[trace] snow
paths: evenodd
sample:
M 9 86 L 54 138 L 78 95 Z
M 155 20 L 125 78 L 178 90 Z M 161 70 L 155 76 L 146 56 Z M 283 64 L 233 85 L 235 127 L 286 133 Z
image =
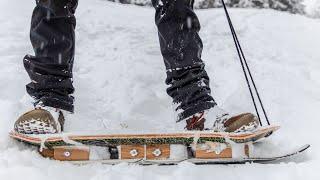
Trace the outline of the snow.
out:
M 320 16 L 320 0 L 304 0 L 303 3 L 305 5 L 305 9 L 306 15 L 314 18 L 319 18 Z
M 320 179 L 318 171 L 320 144 L 318 137 L 319 121 L 317 117 L 320 105 L 320 60 L 319 43 L 320 20 L 271 10 L 231 9 L 230 13 L 242 44 L 270 118 L 271 122 L 282 125 L 282 129 L 256 148 L 269 154 L 289 149 L 310 142 L 312 146 L 308 153 L 291 159 L 266 165 L 260 164 L 196 166 L 186 162 L 176 166 L 142 166 L 123 164 L 113 166 L 97 164 L 78 166 L 65 162 L 58 162 L 42 158 L 36 151 L 10 139 L 7 134 L 11 130 L 18 115 L 32 107 L 25 103 L 25 85 L 29 80 L 22 64 L 22 58 L 27 53 L 33 54 L 28 35 L 31 14 L 34 2 L 17 0 L 0 0 L 0 90 L 0 136 L 0 178 L 29 180 L 42 179 L 75 179 L 79 180 L 122 179 L 173 179 L 177 180 L 210 179 L 250 179 L 271 180 Z M 170 99 L 165 92 L 165 69 L 160 53 L 156 28 L 154 24 L 154 10 L 149 8 L 115 4 L 96 0 L 80 1 L 77 13 L 78 21 L 76 33 L 77 37 L 76 60 L 74 71 L 76 106 L 75 115 L 69 115 L 66 124 L 66 132 L 86 130 L 97 131 L 107 128 L 124 132 L 129 130 L 139 132 L 163 129 L 172 130 L 176 128 Z M 201 35 L 205 48 L 203 54 L 211 80 L 213 95 L 221 107 L 233 113 L 253 110 L 227 24 L 222 9 L 197 10 L 202 26 Z
M 90 146 L 90 155 L 89 159 L 92 160 L 106 159 L 110 159 L 110 153 L 107 148 L 103 147 L 92 146 L 91 148 Z
M 188 154 L 187 147 L 183 145 L 176 145 L 172 144 L 174 145 L 170 145 L 170 159 L 177 160 L 181 160 L 186 159 L 188 158 Z

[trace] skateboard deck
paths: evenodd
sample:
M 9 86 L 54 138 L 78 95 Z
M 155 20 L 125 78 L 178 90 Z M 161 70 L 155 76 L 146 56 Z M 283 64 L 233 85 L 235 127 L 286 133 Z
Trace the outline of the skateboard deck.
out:
M 49 149 L 53 147 L 74 145 L 78 143 L 85 145 L 104 146 L 131 145 L 166 144 L 190 144 L 195 142 L 196 139 L 197 143 L 212 142 L 218 142 L 223 143 L 228 141 L 238 143 L 255 142 L 261 139 L 270 135 L 274 132 L 278 130 L 281 126 L 268 126 L 264 127 L 260 127 L 259 129 L 252 132 L 240 133 L 227 133 L 223 132 L 201 131 L 186 131 L 174 133 L 145 134 L 110 134 L 88 135 L 83 134 L 81 135 L 72 135 L 72 133 L 66 133 L 47 135 L 35 135 L 21 134 L 13 131 L 8 134 L 13 138 L 31 145 L 39 146 L 43 145 Z
M 153 163 L 158 162 L 158 164 L 166 164 L 172 162 L 177 162 L 183 160 L 187 160 L 196 164 L 203 162 L 210 163 L 216 162 L 225 163 L 235 160 L 238 163 L 240 158 L 243 162 L 255 160 L 250 157 L 250 152 L 252 148 L 252 143 L 256 142 L 264 138 L 269 136 L 280 128 L 279 126 L 264 126 L 252 132 L 238 133 L 233 133 L 206 131 L 188 131 L 169 133 L 149 133 L 139 134 L 135 133 L 127 134 L 116 134 L 112 133 L 104 134 L 85 134 L 67 133 L 44 135 L 35 135 L 21 134 L 14 131 L 10 132 L 10 136 L 15 139 L 21 141 L 30 145 L 38 147 L 41 155 L 57 160 L 64 161 L 83 162 L 98 161 L 119 162 L 123 161 L 134 162 L 141 162 L 137 164 Z

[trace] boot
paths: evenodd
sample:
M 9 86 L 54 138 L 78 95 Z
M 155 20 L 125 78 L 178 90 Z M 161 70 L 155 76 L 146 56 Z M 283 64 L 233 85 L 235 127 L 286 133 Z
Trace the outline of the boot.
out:
M 63 131 L 64 121 L 65 121 L 64 116 L 62 111 L 54 108 L 48 107 L 43 107 L 41 108 L 37 108 L 26 113 L 19 117 L 14 126 L 14 130 L 17 132 L 25 134 L 49 134 L 60 133 Z
M 251 113 L 244 113 L 234 116 L 230 117 L 228 113 L 225 112 L 225 111 L 218 107 L 213 107 L 215 108 L 208 110 L 210 111 L 198 113 L 194 115 L 186 120 L 186 125 L 185 129 L 190 130 L 213 130 L 217 132 L 235 132 L 235 133 L 252 131 L 258 128 L 259 124 L 258 118 L 253 114 Z

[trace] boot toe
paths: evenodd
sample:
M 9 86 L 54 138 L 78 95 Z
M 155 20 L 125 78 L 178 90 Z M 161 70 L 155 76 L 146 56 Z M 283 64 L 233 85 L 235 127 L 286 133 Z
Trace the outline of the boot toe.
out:
M 57 125 L 52 115 L 48 111 L 40 109 L 36 109 L 26 113 L 19 117 L 14 126 L 15 131 L 25 134 L 49 134 L 56 133 L 58 132 L 57 127 Z
M 250 113 L 245 113 L 232 117 L 225 122 L 224 121 L 225 131 L 228 132 L 239 132 L 248 131 L 256 129 L 259 125 L 258 119 L 254 114 Z

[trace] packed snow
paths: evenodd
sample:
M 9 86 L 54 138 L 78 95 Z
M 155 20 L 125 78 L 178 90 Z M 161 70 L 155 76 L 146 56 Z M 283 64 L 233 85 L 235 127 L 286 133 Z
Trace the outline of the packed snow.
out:
M 25 85 L 30 81 L 23 67 L 22 59 L 26 53 L 33 54 L 29 38 L 30 17 L 35 3 L 31 1 L 19 0 L 0 0 L 0 115 L 0 178 L 29 180 L 42 179 L 75 179 L 79 180 L 122 179 L 173 179 L 177 180 L 210 179 L 240 179 L 281 180 L 320 179 L 318 170 L 320 159 L 319 123 L 318 115 L 320 104 L 320 53 L 319 49 L 320 35 L 320 20 L 271 10 L 241 9 L 231 9 L 230 13 L 247 57 L 271 121 L 283 126 L 278 132 L 258 146 L 257 150 L 269 154 L 286 151 L 308 142 L 313 146 L 307 153 L 287 160 L 266 165 L 261 164 L 198 166 L 185 162 L 175 166 L 142 166 L 123 164 L 113 166 L 97 164 L 79 166 L 42 158 L 36 151 L 9 138 L 8 133 L 13 127 L 14 122 L 20 114 L 32 108 L 25 93 Z M 79 131 L 98 131 L 109 129 L 125 132 L 129 130 L 137 132 L 163 130 L 174 130 L 176 127 L 170 99 L 166 93 L 164 64 L 160 53 L 156 28 L 154 24 L 154 9 L 129 5 L 123 5 L 97 0 L 81 0 L 76 15 L 78 19 L 76 32 L 77 43 L 74 73 L 76 106 L 74 115 L 69 115 L 66 124 L 66 132 Z M 210 10 L 197 10 L 202 26 L 201 34 L 204 44 L 203 58 L 210 76 L 213 95 L 221 107 L 233 113 L 253 110 L 229 29 L 222 9 L 212 9 Z

